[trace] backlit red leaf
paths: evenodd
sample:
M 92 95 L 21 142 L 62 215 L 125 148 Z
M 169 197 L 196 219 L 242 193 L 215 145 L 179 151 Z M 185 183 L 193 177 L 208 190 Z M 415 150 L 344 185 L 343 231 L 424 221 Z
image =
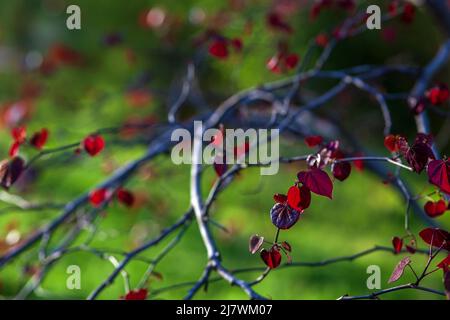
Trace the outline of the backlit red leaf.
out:
M 308 147 L 314 147 L 318 145 L 322 144 L 323 140 L 323 137 L 321 136 L 316 135 L 314 136 L 309 136 L 305 138 L 305 142 Z
M 326 172 L 317 168 L 313 168 L 308 171 L 302 171 L 297 174 L 298 179 L 301 183 L 307 187 L 313 192 L 319 195 L 325 196 L 332 199 L 333 184 L 331 180 Z
M 281 261 L 281 255 L 277 247 L 273 246 L 270 250 L 263 249 L 260 254 L 262 259 L 267 266 L 272 269 L 276 268 L 280 265 Z
M 419 234 L 423 241 L 428 244 L 435 247 L 442 247 L 447 250 L 450 250 L 450 235 L 447 231 L 437 228 L 424 228 Z
M 105 144 L 103 137 L 99 135 L 94 134 L 89 136 L 84 139 L 83 144 L 85 150 L 89 155 L 94 156 L 95 156 L 100 153 L 103 149 L 105 145 Z
M 427 171 L 430 183 L 438 187 L 442 191 L 450 195 L 450 163 L 448 159 L 447 161 L 441 160 L 434 160 L 429 162 Z
M 43 147 L 47 141 L 49 132 L 48 131 L 46 128 L 42 128 L 39 132 L 34 133 L 30 140 L 30 144 L 39 150 L 43 148 Z
M 403 245 L 403 241 L 402 239 L 398 237 L 394 237 L 392 240 L 392 244 L 394 249 L 394 252 L 397 254 L 401 252 Z
M 148 292 L 147 289 L 137 289 L 135 290 L 130 290 L 126 295 L 121 297 L 122 300 L 145 300 L 147 297 Z
M 103 188 L 99 189 L 98 189 L 91 192 L 89 196 L 89 200 L 93 207 L 98 207 L 103 204 L 104 201 L 106 200 L 107 190 Z
M 424 205 L 424 209 L 427 215 L 430 217 L 434 218 L 439 216 L 443 214 L 447 209 L 447 205 L 444 200 L 440 200 L 436 202 L 430 201 L 429 201 Z

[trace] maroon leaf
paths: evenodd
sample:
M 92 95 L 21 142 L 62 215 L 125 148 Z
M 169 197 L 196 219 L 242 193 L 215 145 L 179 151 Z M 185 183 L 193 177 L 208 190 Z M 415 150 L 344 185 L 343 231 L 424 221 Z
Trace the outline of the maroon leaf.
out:
M 118 201 L 128 207 L 132 207 L 133 203 L 134 205 L 135 198 L 132 192 L 122 188 L 119 188 L 117 191 L 117 197 Z
M 341 181 L 343 181 L 346 179 L 347 179 L 351 172 L 351 166 L 349 162 L 339 162 L 333 164 L 332 169 L 333 176 L 337 179 Z
M 298 220 L 301 212 L 297 210 L 293 209 L 287 204 L 276 203 L 272 208 L 270 212 L 271 219 L 273 224 L 277 227 L 281 229 L 288 229 L 292 227 Z
M 273 246 L 270 250 L 262 249 L 260 254 L 262 259 L 267 266 L 272 269 L 273 269 L 279 266 L 281 262 L 281 255 L 277 247 Z
M 447 250 L 450 250 L 450 235 L 448 232 L 438 228 L 427 228 L 422 230 L 419 234 L 423 241 L 428 244 L 435 247 L 442 247 Z
M 432 150 L 429 144 L 416 140 L 414 143 L 405 154 L 406 161 L 410 164 L 415 172 L 421 173 L 427 164 L 430 159 L 434 159 L 434 155 Z
M 264 241 L 264 237 L 257 235 L 252 235 L 249 240 L 249 251 L 253 254 L 257 252 L 260 248 L 262 245 Z
M 39 150 L 42 149 L 45 144 L 46 143 L 48 138 L 49 132 L 46 128 L 42 128 L 39 132 L 34 133 L 30 140 L 30 144 Z
M 84 148 L 89 155 L 91 156 L 95 156 L 102 151 L 105 145 L 104 139 L 101 135 L 97 135 L 96 134 L 88 136 L 84 139 L 83 144 Z
M 288 199 L 286 195 L 282 194 L 276 194 L 272 197 L 274 198 L 275 202 L 280 203 L 285 203 L 287 200 Z
M 297 176 L 299 181 L 307 187 L 313 192 L 319 195 L 325 196 L 332 199 L 332 195 L 333 185 L 331 180 L 326 172 L 317 168 L 313 168 L 308 171 L 303 171 L 299 172 Z
M 123 300 L 145 300 L 147 297 L 148 292 L 147 289 L 138 289 L 134 290 L 130 290 L 126 295 L 121 297 L 120 299 Z
M 392 274 L 389 279 L 388 283 L 391 283 L 397 281 L 403 274 L 405 267 L 411 263 L 410 257 L 406 257 L 401 260 L 400 261 L 394 269 Z
M 444 200 L 440 200 L 436 202 L 430 201 L 429 201 L 424 205 L 424 209 L 427 215 L 430 217 L 434 218 L 439 216 L 443 214 L 447 209 L 447 205 Z
M 440 262 L 437 266 L 437 267 L 443 269 L 445 273 L 446 272 L 449 270 L 450 262 L 450 254 Z
M 394 249 L 394 252 L 397 254 L 401 252 L 403 245 L 403 241 L 402 239 L 398 237 L 394 237 L 392 240 L 392 244 Z
M 428 168 L 427 170 L 430 183 L 438 187 L 442 191 L 450 195 L 450 163 L 448 159 L 447 161 L 441 160 L 433 160 L 428 164 Z

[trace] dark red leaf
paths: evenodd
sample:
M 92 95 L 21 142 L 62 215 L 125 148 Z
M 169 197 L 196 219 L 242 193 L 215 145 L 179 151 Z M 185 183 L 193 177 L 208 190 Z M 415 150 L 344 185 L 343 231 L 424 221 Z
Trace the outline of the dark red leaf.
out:
M 448 232 L 438 228 L 427 228 L 422 230 L 419 234 L 423 241 L 428 244 L 435 247 L 442 247 L 447 250 L 450 250 L 450 235 Z
M 117 190 L 117 194 L 116 194 L 118 201 L 122 203 L 128 207 L 130 207 L 134 204 L 135 198 L 132 192 L 122 188 L 120 188 Z
M 148 293 L 147 289 L 137 289 L 135 290 L 130 290 L 126 295 L 121 297 L 122 300 L 145 300 L 147 297 Z
M 241 39 L 239 38 L 234 38 L 231 40 L 231 44 L 235 50 L 239 52 L 240 51 L 242 50 L 243 44 Z
M 450 254 L 442 260 L 437 266 L 439 268 L 443 269 L 445 272 L 449 270 L 450 262 Z
M 441 160 L 432 160 L 428 165 L 427 171 L 430 183 L 438 187 L 442 191 L 450 195 L 450 163 L 448 159 L 447 161 Z
M 317 136 L 309 136 L 304 139 L 305 142 L 308 147 L 314 147 L 318 145 L 322 144 L 323 140 L 323 137 L 321 136 L 315 135 Z
M 214 169 L 218 177 L 221 177 L 228 169 L 228 167 L 225 160 L 225 156 L 216 156 L 215 160 L 214 158 L 214 164 L 213 162 Z
M 334 177 L 339 180 L 343 182 L 346 178 L 347 179 L 351 172 L 351 166 L 349 162 L 339 162 L 337 163 L 333 163 L 332 168 L 332 172 Z
M 280 203 L 285 203 L 287 200 L 288 199 L 286 195 L 282 194 L 276 194 L 272 197 L 274 198 L 275 202 Z
M 277 227 L 281 229 L 288 229 L 292 227 L 298 220 L 300 216 L 301 212 L 292 208 L 287 204 L 276 203 L 272 208 L 270 212 L 271 220 L 273 224 Z
M 249 251 L 253 254 L 257 252 L 261 247 L 264 241 L 264 237 L 257 235 L 252 235 L 249 240 Z
M 30 144 L 39 150 L 43 148 L 43 147 L 47 141 L 49 132 L 48 131 L 46 128 L 42 128 L 39 132 L 34 133 L 30 140 Z
M 105 145 L 104 138 L 100 135 L 94 135 L 96 134 L 88 136 L 84 139 L 83 144 L 85 150 L 89 155 L 94 156 L 95 156 L 100 153 L 103 149 Z
M 401 238 L 397 237 L 393 237 L 392 242 L 393 247 L 396 254 L 400 253 L 403 247 L 403 240 Z
M 415 9 L 414 5 L 409 2 L 406 2 L 404 6 L 403 12 L 401 18 L 405 23 L 410 23 L 414 20 L 415 14 Z
M 403 274 L 405 267 L 411 263 L 410 257 L 406 257 L 401 260 L 400 261 L 394 269 L 392 274 L 389 279 L 388 283 L 391 283 L 397 281 Z
M 298 55 L 296 54 L 290 54 L 286 56 L 284 60 L 286 65 L 287 69 L 291 69 L 295 68 L 298 63 L 300 59 Z
M 430 201 L 429 201 L 424 205 L 424 209 L 426 213 L 428 216 L 433 218 L 437 217 L 441 215 L 447 210 L 447 206 L 444 200 L 440 200 L 436 202 Z
M 283 19 L 280 14 L 279 14 L 275 12 L 272 12 L 267 15 L 266 20 L 268 26 L 274 29 L 288 33 L 290 33 L 294 30 L 292 28 L 287 22 L 283 21 Z
M 267 266 L 272 269 L 276 268 L 280 265 L 281 261 L 281 255 L 277 247 L 273 246 L 270 250 L 263 249 L 260 254 L 262 259 Z
M 308 171 L 302 171 L 297 174 L 298 180 L 307 187 L 313 192 L 319 195 L 325 196 L 332 199 L 333 184 L 331 180 L 326 172 L 317 168 L 313 168 Z

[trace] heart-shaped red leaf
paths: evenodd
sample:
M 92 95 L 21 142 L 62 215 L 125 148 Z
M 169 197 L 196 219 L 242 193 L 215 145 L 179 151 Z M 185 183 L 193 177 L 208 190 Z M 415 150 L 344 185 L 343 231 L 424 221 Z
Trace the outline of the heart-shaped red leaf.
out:
M 277 227 L 281 229 L 288 229 L 292 227 L 298 220 L 300 216 L 301 212 L 292 208 L 287 204 L 276 203 L 272 208 L 270 212 L 271 219 L 273 224 Z
M 450 235 L 448 232 L 438 228 L 427 228 L 422 230 L 419 234 L 425 243 L 438 248 L 442 247 L 447 250 L 450 250 Z
M 11 136 L 13 137 L 14 141 L 20 144 L 21 144 L 25 141 L 26 137 L 26 127 L 22 127 L 16 127 L 11 130 Z
M 405 267 L 411 263 L 410 257 L 406 257 L 401 260 L 400 261 L 394 269 L 392 274 L 389 279 L 388 283 L 391 283 L 397 281 L 403 274 Z
M 276 268 L 280 265 L 281 261 L 281 255 L 277 247 L 273 246 L 270 250 L 263 249 L 260 254 L 262 259 L 267 266 L 272 269 Z
M 91 194 L 90 192 L 89 199 L 90 203 L 95 207 L 98 207 L 105 201 L 107 193 L 107 190 L 103 188 L 92 191 Z
M 84 139 L 83 144 L 84 148 L 89 155 L 94 156 L 95 156 L 102 151 L 105 145 L 104 138 L 100 135 L 90 135 Z
M 430 217 L 434 218 L 439 216 L 443 214 L 447 209 L 447 205 L 444 200 L 440 200 L 436 202 L 430 201 L 429 201 L 424 205 L 424 209 L 427 215 Z
M 253 254 L 257 252 L 260 248 L 262 245 L 264 241 L 264 237 L 257 235 L 252 235 L 249 240 L 249 251 Z
M 397 254 L 401 252 L 403 245 L 403 240 L 401 238 L 397 237 L 393 237 L 392 241 L 393 249 L 394 247 L 394 252 Z
M 148 292 L 147 289 L 137 289 L 135 290 L 130 290 L 126 295 L 121 297 L 122 300 L 145 300 L 147 297 Z
M 347 179 L 351 172 L 351 164 L 348 162 L 339 162 L 333 164 L 332 169 L 333 176 L 337 179 L 341 181 L 343 181 L 346 179 Z
M 313 192 L 319 195 L 325 196 L 332 199 L 333 184 L 331 180 L 326 172 L 318 168 L 313 168 L 308 171 L 302 171 L 297 174 L 298 180 L 307 187 Z
M 430 183 L 438 187 L 442 191 L 450 195 L 450 163 L 448 159 L 447 161 L 441 160 L 434 160 L 429 162 L 427 171 Z

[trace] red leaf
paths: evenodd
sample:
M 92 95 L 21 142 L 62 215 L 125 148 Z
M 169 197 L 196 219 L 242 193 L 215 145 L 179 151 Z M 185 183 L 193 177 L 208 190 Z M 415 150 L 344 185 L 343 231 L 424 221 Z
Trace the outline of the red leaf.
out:
M 351 172 L 351 166 L 349 162 L 340 162 L 336 163 L 333 163 L 332 169 L 333 175 L 335 178 L 341 181 L 343 181 L 346 179 L 347 179 Z
M 446 161 L 442 160 L 434 160 L 429 162 L 427 171 L 430 183 L 438 187 L 442 191 L 450 195 L 450 164 L 449 160 Z
M 328 45 L 329 39 L 327 35 L 323 33 L 317 35 L 315 39 L 316 44 L 320 47 L 324 47 Z
M 320 169 L 316 168 L 313 168 L 308 171 L 303 171 L 299 172 L 297 176 L 299 181 L 307 187 L 313 192 L 319 195 L 325 196 L 332 199 L 333 184 L 327 173 Z
M 450 250 L 450 235 L 448 232 L 438 228 L 427 228 L 422 230 L 419 234 L 423 241 L 428 244 L 435 247 L 439 247 L 443 246 L 444 249 L 449 250 Z
M 231 44 L 235 50 L 239 52 L 240 51 L 242 50 L 243 44 L 241 39 L 239 38 L 234 38 L 231 40 Z
M 414 20 L 415 14 L 415 9 L 414 5 L 409 2 L 406 2 L 404 6 L 404 9 L 401 17 L 404 22 L 406 23 L 410 23 Z
M 260 254 L 262 259 L 267 266 L 272 269 L 273 269 L 279 266 L 281 262 L 281 255 L 277 247 L 273 246 L 270 250 L 263 249 Z
M 147 297 L 148 292 L 147 289 L 139 289 L 135 290 L 130 290 L 126 295 L 121 297 L 120 299 L 125 300 L 145 300 Z
M 14 141 L 11 146 L 9 150 L 9 157 L 13 158 L 13 157 L 17 156 L 18 153 L 20 148 L 21 143 L 17 142 L 19 141 Z
M 49 132 L 48 131 L 46 128 L 42 128 L 39 132 L 34 133 L 30 140 L 30 144 L 39 150 L 43 148 L 43 147 L 47 141 Z
M 222 39 L 218 39 L 213 41 L 210 45 L 208 50 L 211 55 L 215 57 L 220 59 L 224 59 L 228 57 L 228 50 L 226 41 Z
M 287 69 L 291 69 L 295 68 L 298 63 L 300 59 L 298 55 L 296 54 L 289 54 L 289 55 L 285 57 L 285 64 L 287 68 Z
M 103 188 L 95 190 L 94 191 L 90 193 L 89 198 L 90 203 L 95 207 L 99 207 L 105 201 L 107 193 L 107 190 Z
M 402 239 L 398 237 L 394 237 L 392 240 L 392 244 L 394 249 L 394 252 L 397 254 L 401 252 L 403 245 L 403 241 Z
M 426 213 L 428 216 L 433 218 L 437 217 L 441 215 L 447 210 L 447 206 L 444 200 L 440 200 L 436 202 L 430 201 L 429 201 L 424 205 L 424 209 Z
M 228 167 L 225 160 L 225 156 L 220 156 L 218 154 L 214 160 L 213 166 L 216 173 L 218 177 L 220 177 L 227 171 Z
M 410 257 L 406 257 L 401 260 L 400 261 L 394 269 L 392 274 L 389 279 L 388 283 L 391 283 L 397 281 L 403 274 L 405 267 L 411 263 Z
M 275 12 L 272 12 L 267 15 L 266 20 L 267 23 L 271 28 L 288 33 L 291 33 L 293 30 L 291 26 L 282 19 L 281 15 Z
M 426 92 L 426 96 L 433 105 L 437 105 L 445 103 L 449 98 L 450 94 L 447 85 L 442 83 L 435 86 L 431 88 Z
M 261 247 L 264 241 L 264 237 L 257 235 L 252 235 L 249 240 L 249 251 L 253 254 L 257 252 Z
M 84 139 L 83 144 L 84 148 L 89 155 L 94 156 L 95 156 L 100 153 L 103 149 L 105 145 L 104 138 L 100 135 L 90 135 Z
M 272 197 L 274 198 L 275 202 L 280 203 L 285 203 L 287 200 L 288 199 L 286 195 L 282 194 L 276 194 Z
M 305 142 L 308 147 L 314 147 L 318 145 L 322 144 L 323 140 L 323 137 L 321 136 L 315 135 L 317 136 L 309 136 L 305 138 Z
M 271 220 L 273 224 L 277 227 L 281 229 L 288 229 L 292 227 L 298 220 L 300 216 L 301 212 L 292 208 L 287 204 L 276 203 L 272 208 L 270 212 Z
M 298 210 L 300 209 L 301 210 L 298 206 L 300 202 L 300 191 L 298 187 L 297 186 L 293 186 L 289 188 L 287 195 L 287 202 L 291 208 Z
M 16 127 L 11 130 L 11 136 L 13 137 L 14 141 L 20 144 L 24 142 L 26 138 L 26 127 L 22 126 L 23 127 Z
M 122 203 L 128 207 L 131 207 L 133 204 L 135 200 L 134 194 L 125 189 L 121 188 L 120 187 L 117 191 L 117 197 L 118 201 Z
M 440 262 L 437 266 L 439 268 L 443 269 L 445 272 L 449 270 L 450 262 L 450 254 Z

